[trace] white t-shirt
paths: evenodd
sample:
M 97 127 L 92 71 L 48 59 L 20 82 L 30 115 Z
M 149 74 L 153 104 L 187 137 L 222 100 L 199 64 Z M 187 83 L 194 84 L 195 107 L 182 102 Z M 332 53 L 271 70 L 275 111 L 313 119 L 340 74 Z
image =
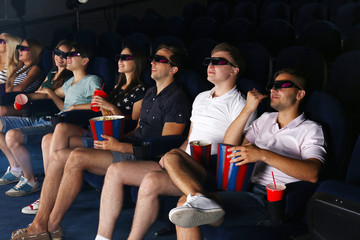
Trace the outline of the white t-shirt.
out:
M 314 158 L 324 162 L 326 155 L 324 133 L 323 135 L 322 127 L 317 123 L 308 119 L 302 114 L 292 121 L 286 126 L 280 129 L 277 120 L 278 112 L 273 112 L 271 113 L 265 113 L 251 124 L 251 125 L 246 131 L 245 137 L 259 148 L 268 150 L 283 156 L 298 159 L 304 159 Z M 271 172 L 273 171 L 277 184 L 286 184 L 300 180 L 286 174 L 275 168 L 261 161 L 256 162 L 254 173 L 252 177 L 252 182 L 263 185 L 267 185 L 273 181 Z
M 212 97 L 214 89 L 200 93 L 195 99 L 193 103 L 191 120 L 192 128 L 189 138 L 189 142 L 196 140 L 204 140 L 212 142 L 211 150 L 211 154 L 217 154 L 218 143 L 222 143 L 226 131 L 229 126 L 236 118 L 240 113 L 246 103 L 246 101 L 238 90 L 235 87 L 225 94 L 219 97 Z M 254 113 L 249 120 L 247 124 L 248 126 L 255 118 L 257 113 Z M 185 151 L 190 155 L 190 148 L 189 143 Z

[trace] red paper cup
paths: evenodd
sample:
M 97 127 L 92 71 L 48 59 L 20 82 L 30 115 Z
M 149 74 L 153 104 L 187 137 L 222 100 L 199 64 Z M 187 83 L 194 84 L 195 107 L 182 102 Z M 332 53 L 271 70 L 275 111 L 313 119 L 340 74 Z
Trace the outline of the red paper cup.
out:
M 267 200 L 271 202 L 278 201 L 282 200 L 286 187 L 285 185 L 277 184 L 276 185 L 276 189 L 274 185 L 275 184 L 268 184 L 266 185 L 267 195 Z
M 107 98 L 108 94 L 107 96 L 107 93 L 102 90 L 98 89 L 96 90 L 95 90 L 93 95 L 95 96 L 99 96 L 105 98 Z M 91 110 L 95 111 L 93 112 L 98 112 L 100 109 L 100 107 L 92 106 L 94 105 L 92 102 L 91 106 Z
M 119 140 L 123 140 L 124 130 L 125 117 L 123 116 L 119 116 L 113 115 L 115 116 L 104 116 L 96 117 L 89 119 L 93 136 L 95 140 L 105 141 L 103 140 L 105 139 L 101 137 L 102 134 L 105 135 L 111 136 Z
M 234 146 L 232 145 L 220 143 L 218 145 L 217 172 L 217 185 L 218 189 L 230 191 L 242 191 L 246 190 L 253 171 L 254 164 L 252 163 L 240 166 L 236 166 L 234 163 L 230 163 L 230 159 L 226 157 L 233 152 L 226 151 L 230 148 Z
M 15 104 L 14 102 L 15 109 L 19 110 L 20 111 L 22 110 L 27 103 L 28 101 L 28 97 L 24 94 L 18 94 L 15 98 Z
M 191 155 L 197 162 L 201 163 L 205 167 L 209 165 L 210 161 L 211 149 L 211 142 L 202 140 L 195 140 L 197 141 L 192 141 L 188 144 L 190 144 Z

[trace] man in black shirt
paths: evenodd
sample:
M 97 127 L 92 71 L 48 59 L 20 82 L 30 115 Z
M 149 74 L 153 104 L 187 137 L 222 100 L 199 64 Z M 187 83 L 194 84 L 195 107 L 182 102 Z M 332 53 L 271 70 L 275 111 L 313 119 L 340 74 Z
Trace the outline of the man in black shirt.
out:
M 135 160 L 133 149 L 133 144 L 119 141 L 112 137 L 104 135 L 105 141 L 94 141 L 94 149 L 90 148 L 78 148 L 74 150 L 69 154 L 69 150 L 59 150 L 54 153 L 47 169 L 46 177 L 44 181 L 41 196 L 41 203 L 37 214 L 33 222 L 29 228 L 21 230 L 17 230 L 16 239 L 33 239 L 30 237 L 50 234 L 52 238 L 59 238 L 62 234 L 60 223 L 64 215 L 81 190 L 83 179 L 83 171 L 86 170 L 92 173 L 104 176 L 108 168 L 112 163 L 127 160 Z M 151 77 L 155 80 L 156 85 L 148 90 L 144 98 L 139 121 L 134 133 L 134 137 L 138 139 L 144 139 L 148 137 L 152 137 L 170 135 L 181 135 L 185 129 L 190 117 L 191 105 L 182 89 L 178 87 L 174 81 L 174 75 L 180 70 L 185 59 L 185 54 L 183 50 L 174 46 L 161 45 L 157 51 L 155 56 L 151 59 Z

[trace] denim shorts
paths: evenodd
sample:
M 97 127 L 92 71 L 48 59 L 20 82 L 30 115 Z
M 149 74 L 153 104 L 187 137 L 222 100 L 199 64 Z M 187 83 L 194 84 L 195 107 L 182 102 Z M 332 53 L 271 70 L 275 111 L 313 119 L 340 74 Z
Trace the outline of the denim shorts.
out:
M 136 160 L 135 156 L 134 155 L 134 154 L 123 153 L 115 151 L 111 151 L 113 156 L 113 161 L 114 163 L 117 162 L 133 160 Z
M 41 142 L 43 136 L 54 131 L 54 127 L 52 125 L 51 121 L 46 119 L 42 117 L 41 118 L 27 117 L 6 116 L 2 116 L 0 119 L 2 126 L 1 132 L 4 133 L 12 129 L 19 129 L 23 136 L 23 144 L 36 144 Z
M 221 226 L 229 227 L 240 226 L 267 225 L 269 224 L 269 217 L 265 207 L 264 198 L 266 195 L 266 190 L 265 186 L 260 185 L 256 184 L 252 184 L 247 191 L 236 192 L 234 191 L 222 191 L 216 193 L 221 197 L 223 208 L 224 206 L 225 214 L 224 220 Z

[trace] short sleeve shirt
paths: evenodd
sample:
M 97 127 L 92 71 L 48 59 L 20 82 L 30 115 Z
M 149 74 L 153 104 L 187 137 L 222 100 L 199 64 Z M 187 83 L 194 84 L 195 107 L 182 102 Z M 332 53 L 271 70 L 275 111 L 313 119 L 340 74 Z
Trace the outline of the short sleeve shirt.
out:
M 140 85 L 136 87 L 131 91 L 125 94 L 120 98 L 115 99 L 118 100 L 114 103 L 120 110 L 124 115 L 131 115 L 132 113 L 133 108 L 133 104 L 144 98 L 146 91 L 145 87 L 142 85 Z M 123 91 L 121 88 L 120 91 L 117 93 L 119 94 Z
M 65 94 L 64 106 L 62 111 L 64 111 L 73 105 L 83 104 L 90 103 L 95 89 L 100 89 L 102 86 L 102 82 L 100 78 L 98 76 L 94 75 L 85 75 L 87 76 L 83 77 L 80 81 L 73 85 L 72 85 L 75 79 L 72 77 L 67 81 L 64 83 L 62 87 Z
M 217 154 L 217 144 L 222 142 L 226 131 L 229 126 L 238 116 L 245 105 L 246 101 L 240 92 L 235 87 L 221 96 L 217 97 L 213 97 L 214 89 L 200 93 L 195 99 L 193 105 L 191 118 L 190 118 L 192 125 L 191 133 L 189 137 L 189 142 L 196 140 L 204 140 L 212 142 L 211 150 L 211 154 Z M 254 113 L 248 121 L 247 126 L 255 119 L 257 113 Z M 190 155 L 190 147 L 188 143 L 186 151 Z
M 313 158 L 320 160 L 321 162 L 325 162 L 326 152 L 325 147 L 326 145 L 322 128 L 320 125 L 313 121 L 309 120 L 302 114 L 288 124 L 288 125 L 280 129 L 277 122 L 278 112 L 274 112 L 272 113 L 265 113 L 252 123 L 250 127 L 246 129 L 245 137 L 259 148 L 268 150 L 283 156 L 303 160 Z M 275 168 L 259 160 L 255 165 L 255 169 L 252 178 L 252 182 L 263 185 L 265 185 L 272 182 L 272 171 L 278 183 L 285 184 L 300 180 L 286 174 Z
M 157 95 L 156 85 L 147 91 L 143 100 L 140 116 L 139 126 L 135 132 L 135 137 L 142 139 L 150 137 L 162 136 L 163 125 L 167 122 L 172 122 L 182 124 L 187 124 L 189 121 L 191 109 L 190 103 L 186 94 L 181 87 L 180 87 L 174 82 L 173 82 L 165 88 Z

